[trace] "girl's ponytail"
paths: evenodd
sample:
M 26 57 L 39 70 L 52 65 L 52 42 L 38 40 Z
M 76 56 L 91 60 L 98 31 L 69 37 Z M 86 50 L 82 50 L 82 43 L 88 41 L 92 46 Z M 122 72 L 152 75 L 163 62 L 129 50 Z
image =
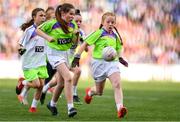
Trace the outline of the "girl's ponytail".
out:
M 121 45 L 123 45 L 123 42 L 121 36 L 118 31 L 116 27 L 114 27 L 114 28 L 118 35 L 119 36 Z
M 32 18 L 31 20 L 25 23 L 20 26 L 21 30 L 25 31 L 26 29 L 27 28 L 34 24 L 34 20 Z

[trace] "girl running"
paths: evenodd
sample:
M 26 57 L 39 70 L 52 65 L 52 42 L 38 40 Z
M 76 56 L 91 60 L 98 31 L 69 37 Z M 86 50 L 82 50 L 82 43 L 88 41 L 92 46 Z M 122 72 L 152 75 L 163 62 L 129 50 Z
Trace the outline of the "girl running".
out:
M 79 34 L 79 31 L 75 22 L 73 21 L 75 13 L 75 9 L 73 5 L 68 3 L 63 3 L 65 4 L 59 5 L 56 9 L 55 14 L 56 18 L 52 20 L 46 22 L 36 30 L 37 34 L 47 40 L 47 46 L 48 44 L 47 51 L 47 56 L 50 63 L 53 67 L 54 68 L 56 68 L 58 74 L 56 78 L 57 78 L 57 84 L 51 100 L 47 106 L 50 111 L 51 111 L 52 115 L 57 115 L 58 113 L 56 106 L 60 93 L 60 88 L 62 84 L 62 83 L 59 82 L 64 82 L 65 96 L 67 101 L 68 115 L 70 117 L 72 117 L 77 114 L 77 110 L 74 108 L 72 92 L 72 78 L 70 72 L 69 64 L 68 51 L 71 47 L 73 44 L 77 43 L 77 39 Z
M 40 98 L 43 85 L 44 81 L 44 79 L 48 77 L 46 66 L 46 47 L 44 42 L 45 42 L 43 38 L 39 37 L 35 31 L 38 25 L 42 24 L 45 20 L 45 13 L 43 9 L 41 8 L 37 8 L 32 11 L 32 18 L 29 22 L 25 23 L 21 26 L 21 29 L 26 32 L 24 32 L 23 36 L 19 42 L 19 43 L 21 47 L 19 51 L 22 56 L 22 66 L 25 79 L 26 80 L 21 79 L 19 82 L 20 85 L 18 85 L 17 90 L 21 91 L 20 96 L 19 94 L 18 97 L 18 98 L 21 103 L 24 102 L 25 97 L 29 88 L 33 88 L 37 89 L 37 90 L 34 95 L 34 96 L 29 112 L 36 112 L 37 105 Z M 22 92 L 21 90 L 23 88 Z
M 106 46 L 110 46 L 114 48 L 117 52 L 119 55 L 119 61 L 121 62 L 123 61 L 124 66 L 128 66 L 128 63 L 121 57 L 120 56 L 120 52 L 122 47 L 122 43 L 119 34 L 118 36 L 118 31 L 114 32 L 114 31 L 116 20 L 115 14 L 108 12 L 102 16 L 102 19 L 100 27 L 100 28 L 86 38 L 84 43 L 82 44 L 77 53 L 72 63 L 72 66 L 79 66 L 79 62 L 81 53 L 84 51 L 88 44 L 89 45 L 94 45 L 94 48 L 92 56 L 93 57 L 90 68 L 91 68 L 94 80 L 95 80 L 95 86 L 90 88 L 86 88 L 86 95 L 84 99 L 87 104 L 91 104 L 90 103 L 94 95 L 100 95 L 100 97 L 103 93 L 105 82 L 107 77 L 109 79 L 113 87 L 114 91 L 114 95 L 117 108 L 117 113 L 119 118 L 121 118 L 125 116 L 127 112 L 127 110 L 125 106 L 124 108 L 123 101 L 123 96 L 121 83 L 120 76 L 120 70 L 118 64 L 118 60 L 116 59 L 112 61 L 105 61 L 102 56 L 102 52 L 103 50 Z

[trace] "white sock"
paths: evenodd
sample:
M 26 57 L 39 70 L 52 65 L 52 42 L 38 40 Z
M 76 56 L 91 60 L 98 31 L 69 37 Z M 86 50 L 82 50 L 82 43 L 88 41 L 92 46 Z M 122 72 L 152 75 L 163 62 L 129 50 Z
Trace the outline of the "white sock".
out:
M 44 86 L 43 87 L 42 92 L 45 93 L 46 93 L 49 88 L 50 88 L 49 83 L 48 83 Z
M 91 91 L 90 89 L 88 92 L 88 96 L 92 96 Z
M 38 103 L 38 102 L 39 101 L 34 98 L 31 105 L 31 109 L 32 107 L 36 108 Z
M 73 86 L 73 96 L 77 96 L 77 86 Z
M 121 107 L 122 109 L 123 105 L 122 103 L 117 103 L 116 106 L 117 107 L 117 111 L 121 110 L 120 109 Z
M 51 99 L 50 106 L 55 107 L 56 107 L 57 103 L 52 100 Z
M 27 88 L 25 89 L 27 89 L 25 93 L 24 98 L 27 99 L 28 95 L 28 93 L 29 89 Z M 26 87 L 26 86 L 25 85 L 25 87 Z
M 28 95 L 29 94 L 25 94 L 24 99 L 27 99 Z
M 27 80 L 23 80 L 22 83 L 23 85 L 27 85 L 28 81 Z
M 23 86 L 25 87 L 23 88 L 21 93 L 20 96 L 25 97 L 25 95 L 26 95 L 28 90 L 27 86 Z
M 67 106 L 68 107 L 68 111 L 72 108 L 74 108 L 74 104 L 72 103 L 68 103 Z

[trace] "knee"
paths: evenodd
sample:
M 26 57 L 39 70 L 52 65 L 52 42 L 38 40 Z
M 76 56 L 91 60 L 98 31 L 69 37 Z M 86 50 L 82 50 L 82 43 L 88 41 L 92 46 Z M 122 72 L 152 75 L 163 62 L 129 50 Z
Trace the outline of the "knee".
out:
M 76 67 L 74 71 L 74 72 L 76 75 L 80 75 L 81 73 L 81 69 L 78 67 Z
M 120 88 L 120 84 L 119 81 L 114 81 L 113 86 L 114 88 L 119 89 Z
M 65 82 L 71 82 L 72 80 L 72 78 L 71 77 L 67 77 L 65 80 Z

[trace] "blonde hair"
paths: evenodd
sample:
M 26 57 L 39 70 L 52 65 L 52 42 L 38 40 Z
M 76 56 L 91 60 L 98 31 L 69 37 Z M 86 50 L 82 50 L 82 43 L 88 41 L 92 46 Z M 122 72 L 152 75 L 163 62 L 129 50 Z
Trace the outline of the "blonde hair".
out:
M 101 25 L 103 23 L 107 16 L 111 16 L 115 17 L 116 20 L 116 15 L 114 13 L 110 12 L 105 12 L 107 13 L 104 13 L 101 20 Z

